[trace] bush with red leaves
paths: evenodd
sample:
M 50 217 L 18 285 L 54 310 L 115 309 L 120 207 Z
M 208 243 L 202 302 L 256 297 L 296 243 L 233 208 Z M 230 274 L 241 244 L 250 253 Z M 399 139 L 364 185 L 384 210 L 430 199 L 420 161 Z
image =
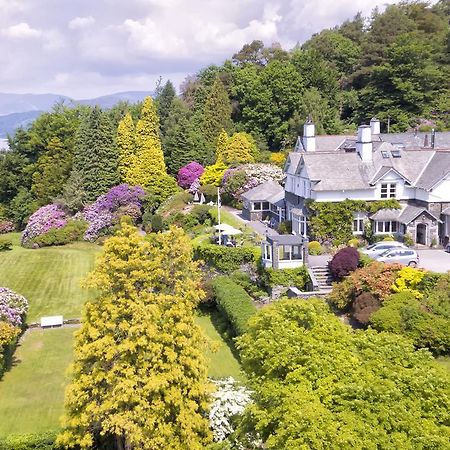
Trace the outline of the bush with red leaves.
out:
M 330 271 L 334 280 L 340 280 L 344 277 L 348 275 L 352 272 L 357 269 L 359 262 L 359 252 L 353 247 L 347 247 L 340 250 L 336 253 L 332 259 L 329 264 Z

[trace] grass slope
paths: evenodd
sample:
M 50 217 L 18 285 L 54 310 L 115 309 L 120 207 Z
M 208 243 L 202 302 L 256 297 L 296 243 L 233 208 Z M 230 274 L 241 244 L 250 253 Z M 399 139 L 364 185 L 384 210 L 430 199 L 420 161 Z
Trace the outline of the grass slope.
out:
M 80 282 L 93 267 L 96 254 L 100 251 L 99 247 L 93 244 L 85 243 L 76 243 L 60 247 L 51 247 L 33 250 L 21 248 L 18 244 L 17 234 L 12 234 L 11 238 L 15 244 L 12 251 L 0 252 L 0 286 L 7 287 L 25 296 L 29 301 L 30 307 L 27 319 L 29 323 L 38 321 L 41 316 L 48 315 L 62 315 L 66 318 L 81 317 L 81 305 L 93 294 L 80 287 Z
M 234 350 L 232 345 L 226 334 L 226 323 L 218 311 L 212 308 L 206 308 L 200 312 L 196 318 L 196 322 L 203 332 L 209 338 L 211 345 L 211 350 L 207 351 L 206 355 L 208 363 L 208 375 L 212 378 L 232 377 L 242 382 L 244 378 L 239 361 L 233 352 Z
M 59 419 L 63 412 L 64 389 L 67 381 L 65 376 L 67 368 L 72 360 L 72 344 L 75 328 L 49 329 L 45 330 L 35 329 L 27 332 L 24 337 L 14 356 L 14 364 L 10 371 L 5 373 L 4 377 L 0 384 L 0 437 L 5 437 L 10 434 L 38 433 L 44 431 L 59 429 Z

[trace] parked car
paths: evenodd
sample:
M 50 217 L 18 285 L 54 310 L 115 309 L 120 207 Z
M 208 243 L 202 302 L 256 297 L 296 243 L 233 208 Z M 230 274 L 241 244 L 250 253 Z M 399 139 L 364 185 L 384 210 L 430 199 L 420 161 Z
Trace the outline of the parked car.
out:
M 395 248 L 409 248 L 404 244 L 397 241 L 381 241 L 371 245 L 361 251 L 374 259 L 375 258 L 380 255 L 384 252 L 390 249 Z
M 398 247 L 396 248 L 392 248 L 387 250 L 380 255 L 376 257 L 377 262 L 378 261 L 389 263 L 398 263 L 412 267 L 416 267 L 419 262 L 419 258 L 418 254 L 415 250 L 407 248 L 402 248 Z
M 447 244 L 446 248 L 445 246 L 445 251 L 449 253 L 450 253 L 450 242 L 449 244 Z

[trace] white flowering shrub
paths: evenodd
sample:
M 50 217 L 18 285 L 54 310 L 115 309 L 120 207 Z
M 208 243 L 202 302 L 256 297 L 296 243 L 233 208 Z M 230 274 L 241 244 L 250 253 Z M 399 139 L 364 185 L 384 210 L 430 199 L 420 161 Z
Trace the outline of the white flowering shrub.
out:
M 234 430 L 232 423 L 233 417 L 242 413 L 251 400 L 251 391 L 242 386 L 238 385 L 236 381 L 231 377 L 225 379 L 213 380 L 213 382 L 216 386 L 217 390 L 212 395 L 213 401 L 209 415 L 210 426 L 213 432 L 214 440 L 220 442 L 226 439 Z

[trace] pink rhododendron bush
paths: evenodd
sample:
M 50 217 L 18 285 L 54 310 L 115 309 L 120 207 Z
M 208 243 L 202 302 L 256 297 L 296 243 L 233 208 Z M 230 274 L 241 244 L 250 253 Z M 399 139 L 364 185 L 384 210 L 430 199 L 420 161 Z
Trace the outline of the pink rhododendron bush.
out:
M 196 180 L 198 180 L 205 170 L 203 166 L 197 162 L 193 161 L 183 167 L 179 169 L 177 179 L 178 185 L 184 189 L 189 189 Z
M 8 220 L 0 220 L 0 234 L 3 234 L 11 232 L 15 230 L 15 227 L 13 222 Z
M 118 223 L 121 216 L 126 215 L 137 221 L 141 216 L 142 201 L 145 196 L 144 190 L 139 186 L 130 186 L 127 184 L 122 184 L 112 188 L 105 194 L 97 198 L 95 202 L 85 208 L 81 214 L 82 218 L 88 222 L 88 228 L 84 235 L 84 239 L 92 242 L 96 240 L 101 236 L 109 233 L 112 227 Z
M 279 182 L 283 179 L 283 172 L 281 168 L 272 164 L 264 164 L 248 164 L 229 169 L 225 172 L 222 181 L 222 192 L 228 196 L 232 200 L 239 201 L 242 194 L 255 187 L 267 181 L 272 180 Z
M 51 204 L 39 208 L 35 213 L 30 216 L 26 227 L 22 234 L 21 241 L 22 245 L 26 246 L 30 244 L 33 239 L 50 231 L 48 230 L 62 228 L 67 224 L 68 218 L 62 207 L 56 204 Z

